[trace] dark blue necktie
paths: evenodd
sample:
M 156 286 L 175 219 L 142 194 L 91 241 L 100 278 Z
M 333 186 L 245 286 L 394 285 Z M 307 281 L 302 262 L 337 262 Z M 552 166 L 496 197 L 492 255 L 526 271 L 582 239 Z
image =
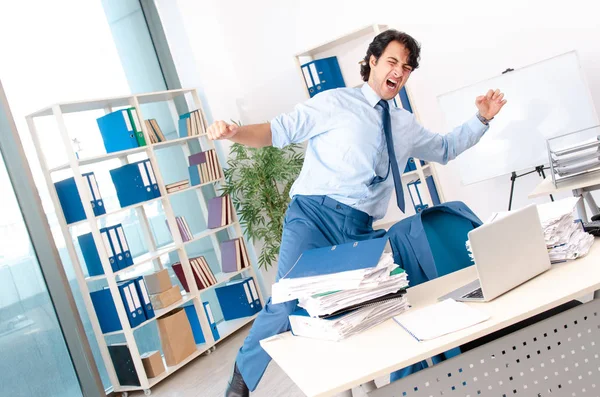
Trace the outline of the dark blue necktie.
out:
M 400 208 L 402 212 L 405 212 L 405 204 L 402 184 L 398 164 L 396 159 L 392 135 L 391 125 L 391 121 L 388 102 L 384 100 L 380 100 L 378 104 L 383 108 L 383 125 L 391 168 L 394 181 L 395 188 L 398 207 Z

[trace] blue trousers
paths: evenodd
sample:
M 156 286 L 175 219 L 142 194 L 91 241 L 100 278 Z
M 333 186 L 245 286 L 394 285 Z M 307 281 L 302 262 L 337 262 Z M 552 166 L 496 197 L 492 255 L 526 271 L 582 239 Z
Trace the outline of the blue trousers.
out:
M 385 230 L 372 230 L 372 217 L 365 213 L 338 202 L 326 196 L 295 196 L 288 207 L 285 218 L 278 263 L 277 280 L 287 273 L 303 251 L 309 249 L 381 237 L 385 236 Z M 290 327 L 288 316 L 296 309 L 297 301 L 288 302 L 279 304 L 272 304 L 270 297 L 263 309 L 256 318 L 250 332 L 239 351 L 236 361 L 239 369 L 249 390 L 254 391 L 263 375 L 271 359 L 259 344 L 260 340 L 288 331 Z

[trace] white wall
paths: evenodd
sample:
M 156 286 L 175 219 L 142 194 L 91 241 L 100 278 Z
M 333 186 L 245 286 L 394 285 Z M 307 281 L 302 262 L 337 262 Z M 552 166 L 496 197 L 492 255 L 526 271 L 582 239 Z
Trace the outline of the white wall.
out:
M 329 0 L 279 0 L 231 1 L 159 0 L 161 11 L 176 8 L 181 20 L 165 20 L 165 26 L 178 69 L 187 71 L 182 78 L 182 85 L 196 84 L 199 75 L 214 119 L 241 118 L 244 123 L 265 121 L 306 99 L 301 78 L 294 61 L 295 54 L 372 23 L 382 23 L 411 34 L 422 44 L 421 66 L 411 77 L 408 85 L 412 94 L 413 104 L 426 127 L 441 132 L 445 130 L 444 120 L 437 103 L 438 95 L 497 75 L 508 67 L 518 68 L 573 49 L 578 50 L 596 108 L 600 109 L 600 54 L 597 47 L 600 30 L 594 1 L 574 0 L 567 3 L 553 0 L 487 2 L 475 1 L 420 1 L 406 2 L 382 0 L 376 2 Z M 451 163 L 437 168 L 446 200 L 460 200 L 466 203 L 484 220 L 492 211 L 506 210 L 510 185 L 509 175 L 469 186 L 461 186 L 457 167 Z M 527 194 L 540 180 L 536 173 L 516 181 L 514 208 L 528 204 Z M 187 32 L 187 36 L 169 34 L 177 30 Z M 197 63 L 191 70 L 188 61 Z M 548 79 L 561 79 L 559 74 Z

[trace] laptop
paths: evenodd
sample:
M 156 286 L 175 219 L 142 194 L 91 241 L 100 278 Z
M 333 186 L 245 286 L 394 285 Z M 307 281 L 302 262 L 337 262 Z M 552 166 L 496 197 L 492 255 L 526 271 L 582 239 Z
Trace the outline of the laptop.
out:
M 451 298 L 457 301 L 475 301 L 486 302 L 490 301 L 549 269 L 551 265 L 536 205 L 532 204 L 524 208 L 499 215 L 491 221 L 469 232 L 468 236 L 478 276 L 475 281 L 439 298 L 440 301 Z

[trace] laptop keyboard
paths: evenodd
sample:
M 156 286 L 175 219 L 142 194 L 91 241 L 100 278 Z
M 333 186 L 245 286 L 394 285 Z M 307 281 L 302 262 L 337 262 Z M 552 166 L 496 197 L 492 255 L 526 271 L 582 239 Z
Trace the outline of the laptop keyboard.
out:
M 481 288 L 479 288 L 463 296 L 463 298 L 478 299 L 483 299 L 483 293 Z

